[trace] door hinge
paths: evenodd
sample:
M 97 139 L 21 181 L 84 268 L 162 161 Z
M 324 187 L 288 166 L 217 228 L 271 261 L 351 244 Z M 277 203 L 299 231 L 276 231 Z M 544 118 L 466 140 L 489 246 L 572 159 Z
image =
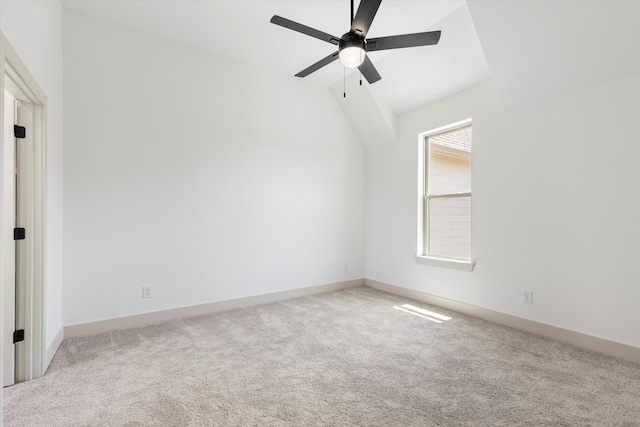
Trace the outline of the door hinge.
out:
M 15 330 L 13 334 L 13 342 L 15 345 L 15 343 L 24 341 L 25 336 L 25 332 L 24 329 L 19 329 L 21 330 Z
M 14 228 L 14 240 L 24 240 L 26 237 L 26 232 L 25 228 Z
M 22 126 L 16 125 L 14 125 L 14 134 L 15 138 L 19 138 L 22 139 L 26 137 L 26 128 Z

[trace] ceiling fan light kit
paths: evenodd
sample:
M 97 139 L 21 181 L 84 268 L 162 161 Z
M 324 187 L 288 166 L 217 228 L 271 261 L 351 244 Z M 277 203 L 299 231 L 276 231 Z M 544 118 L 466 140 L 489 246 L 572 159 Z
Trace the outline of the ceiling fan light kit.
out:
M 339 45 L 339 58 L 342 65 L 348 68 L 358 68 L 364 61 L 366 53 L 366 47 L 364 39 L 352 36 L 348 33 L 342 36 L 342 40 Z
M 412 47 L 432 45 L 437 44 L 440 38 L 441 32 L 435 31 L 377 38 L 365 39 L 368 31 L 382 0 L 362 0 L 354 18 L 353 13 L 355 0 L 351 0 L 351 29 L 341 37 L 336 37 L 318 30 L 276 15 L 271 18 L 270 22 L 338 46 L 338 51 L 331 54 L 295 75 L 302 78 L 339 59 L 346 68 L 358 68 L 367 81 L 371 84 L 381 79 L 380 75 L 369 58 L 367 52 Z

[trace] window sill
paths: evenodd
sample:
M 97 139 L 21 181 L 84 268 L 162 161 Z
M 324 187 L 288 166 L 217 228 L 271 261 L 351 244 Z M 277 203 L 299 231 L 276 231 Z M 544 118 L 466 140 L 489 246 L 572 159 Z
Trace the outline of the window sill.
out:
M 458 260 L 438 257 L 432 256 L 426 256 L 416 256 L 416 262 L 419 264 L 434 266 L 439 267 L 454 269 L 464 271 L 473 271 L 475 265 L 475 261 L 471 260 Z

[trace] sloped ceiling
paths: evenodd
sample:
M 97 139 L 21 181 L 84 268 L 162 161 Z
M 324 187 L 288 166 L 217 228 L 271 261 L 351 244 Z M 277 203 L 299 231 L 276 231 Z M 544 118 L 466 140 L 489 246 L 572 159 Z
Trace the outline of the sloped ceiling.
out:
M 268 21 L 276 14 L 340 37 L 349 29 L 350 1 L 345 0 L 270 1 L 224 0 L 209 1 L 175 0 L 151 1 L 129 0 L 107 1 L 62 0 L 64 8 L 84 13 L 156 36 L 170 39 L 244 62 L 258 72 L 268 70 L 292 77 L 298 72 L 336 50 L 335 46 L 275 25 Z M 473 85 L 490 75 L 464 2 L 460 0 L 424 1 L 383 0 L 369 32 L 369 37 L 375 37 L 419 32 L 440 29 L 443 33 L 439 45 L 372 53 L 371 57 L 383 78 L 373 86 L 379 86 L 378 93 L 396 114 L 401 113 L 429 101 Z M 342 65 L 337 61 L 305 78 L 309 82 L 327 87 L 342 81 L 344 73 Z M 458 18 L 449 18 L 452 13 Z
M 536 1 L 470 0 L 468 6 L 494 81 L 505 107 L 517 105 L 556 95 L 630 74 L 640 72 L 640 1 L 617 0 L 588 1 L 570 0 Z
M 338 94 L 343 83 L 344 70 L 337 60 L 304 80 L 330 89 L 362 141 L 366 146 L 372 134 L 378 135 L 375 144 L 395 142 L 395 116 L 491 79 L 506 108 L 635 72 L 640 72 L 640 1 L 620 0 L 425 0 L 421 1 L 383 0 L 370 30 L 369 37 L 376 37 L 441 29 L 442 35 L 439 45 L 372 53 L 371 58 L 383 78 L 373 85 L 358 86 L 356 76 L 346 79 L 348 96 L 346 102 Z M 128 0 L 108 1 L 62 0 L 63 8 L 96 16 L 104 20 L 160 37 L 173 40 L 243 62 L 257 73 L 267 70 L 290 77 L 335 50 L 335 46 L 272 24 L 268 20 L 276 14 L 337 36 L 344 34 L 349 26 L 350 0 L 271 1 L 267 0 L 172 0 L 154 1 Z M 372 131 L 369 124 L 374 121 L 385 128 Z

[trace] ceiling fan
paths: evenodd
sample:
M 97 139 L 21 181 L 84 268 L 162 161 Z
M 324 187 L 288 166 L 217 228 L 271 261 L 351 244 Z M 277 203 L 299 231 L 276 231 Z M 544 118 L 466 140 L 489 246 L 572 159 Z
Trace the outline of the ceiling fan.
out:
M 367 52 L 431 45 L 437 44 L 440 38 L 441 31 L 435 31 L 401 35 L 366 39 L 367 34 L 382 0 L 362 0 L 354 17 L 354 0 L 351 0 L 351 29 L 340 38 L 276 15 L 271 18 L 270 22 L 338 46 L 338 50 L 298 73 L 296 77 L 305 77 L 339 58 L 344 66 L 350 68 L 358 68 L 367 81 L 371 84 L 382 78 L 368 57 Z

